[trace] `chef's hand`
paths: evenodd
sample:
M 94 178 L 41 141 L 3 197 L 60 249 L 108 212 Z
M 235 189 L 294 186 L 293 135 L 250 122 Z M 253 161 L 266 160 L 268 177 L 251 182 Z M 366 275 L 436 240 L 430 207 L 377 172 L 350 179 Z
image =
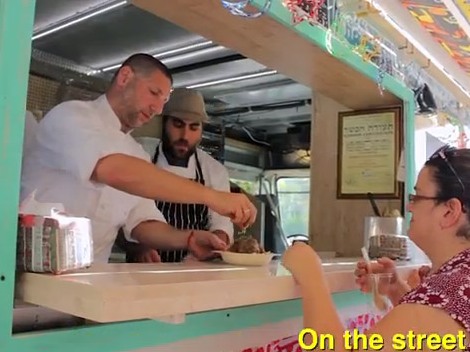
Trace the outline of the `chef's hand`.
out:
M 134 253 L 133 258 L 135 262 L 142 263 L 157 263 L 161 262 L 161 258 L 157 251 L 153 249 L 149 248 L 139 250 L 137 253 Z
M 241 193 L 232 193 L 213 190 L 210 197 L 208 200 L 206 205 L 220 215 L 229 217 L 234 224 L 243 229 L 244 229 L 253 224 L 256 219 L 257 211 L 256 207 L 251 203 L 247 196 Z
M 296 282 L 302 286 L 308 285 L 311 281 L 316 279 L 317 275 L 322 271 L 321 260 L 311 246 L 303 242 L 296 242 L 286 250 L 282 258 L 282 263 L 284 267 L 290 271 Z
M 204 260 L 211 259 L 217 256 L 212 252 L 215 250 L 219 250 L 223 251 L 227 249 L 228 244 L 220 239 L 217 235 L 211 232 L 207 231 L 193 231 L 193 235 L 189 238 L 188 245 L 188 250 L 193 256 L 199 260 Z

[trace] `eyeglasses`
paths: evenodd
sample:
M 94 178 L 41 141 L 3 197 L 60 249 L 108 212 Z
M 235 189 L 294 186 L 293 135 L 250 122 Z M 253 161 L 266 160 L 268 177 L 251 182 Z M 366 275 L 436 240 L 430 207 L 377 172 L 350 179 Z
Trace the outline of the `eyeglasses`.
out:
M 429 160 L 433 160 L 434 159 L 439 158 L 443 159 L 458 181 L 459 182 L 462 189 L 462 196 L 465 195 L 465 187 L 463 182 L 454 168 L 448 159 L 446 155 L 453 154 L 457 154 L 455 153 L 459 150 L 457 148 L 447 145 L 445 145 L 434 152 L 429 159 Z
M 412 194 L 408 194 L 408 199 L 410 204 L 413 204 L 419 201 L 424 200 L 442 201 L 446 201 L 449 199 L 447 198 L 439 197 L 435 197 L 420 195 Z M 467 212 L 466 208 L 462 200 L 457 198 L 460 201 L 462 212 L 465 213 Z
M 446 199 L 444 199 L 439 197 L 435 197 L 420 195 L 412 194 L 408 194 L 408 197 L 409 203 L 414 203 L 421 200 L 428 200 L 441 201 Z

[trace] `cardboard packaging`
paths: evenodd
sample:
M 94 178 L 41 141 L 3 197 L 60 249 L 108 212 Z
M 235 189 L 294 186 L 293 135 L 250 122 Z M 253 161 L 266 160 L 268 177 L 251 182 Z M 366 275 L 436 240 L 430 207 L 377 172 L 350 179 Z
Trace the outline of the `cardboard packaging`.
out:
M 90 220 L 86 218 L 74 217 L 58 213 L 53 213 L 49 216 L 25 214 L 20 214 L 18 228 L 17 261 L 17 269 L 20 271 L 60 274 L 90 266 L 93 261 L 93 247 L 91 225 Z

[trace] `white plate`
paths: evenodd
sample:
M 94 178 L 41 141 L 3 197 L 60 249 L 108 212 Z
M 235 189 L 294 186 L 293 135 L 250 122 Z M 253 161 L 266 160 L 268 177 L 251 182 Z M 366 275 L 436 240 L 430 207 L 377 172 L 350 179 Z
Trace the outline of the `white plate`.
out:
M 266 253 L 239 253 L 227 251 L 213 251 L 220 254 L 222 259 L 225 263 L 234 265 L 255 266 L 263 266 L 268 264 L 276 254 L 268 252 Z

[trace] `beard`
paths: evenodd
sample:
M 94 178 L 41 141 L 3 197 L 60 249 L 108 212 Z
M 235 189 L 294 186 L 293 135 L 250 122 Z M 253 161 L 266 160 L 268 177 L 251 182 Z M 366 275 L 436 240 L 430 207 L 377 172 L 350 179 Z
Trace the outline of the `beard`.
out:
M 139 112 L 135 111 L 127 111 L 124 116 L 124 122 L 127 127 L 131 129 L 132 129 L 139 126 L 136 125 L 138 125 L 137 123 L 139 116 Z
M 181 139 L 171 142 L 165 132 L 162 137 L 162 148 L 168 161 L 171 165 L 178 166 L 187 166 L 189 159 L 196 151 L 197 145 L 190 146 L 187 140 Z M 182 146 L 185 150 L 180 149 Z

